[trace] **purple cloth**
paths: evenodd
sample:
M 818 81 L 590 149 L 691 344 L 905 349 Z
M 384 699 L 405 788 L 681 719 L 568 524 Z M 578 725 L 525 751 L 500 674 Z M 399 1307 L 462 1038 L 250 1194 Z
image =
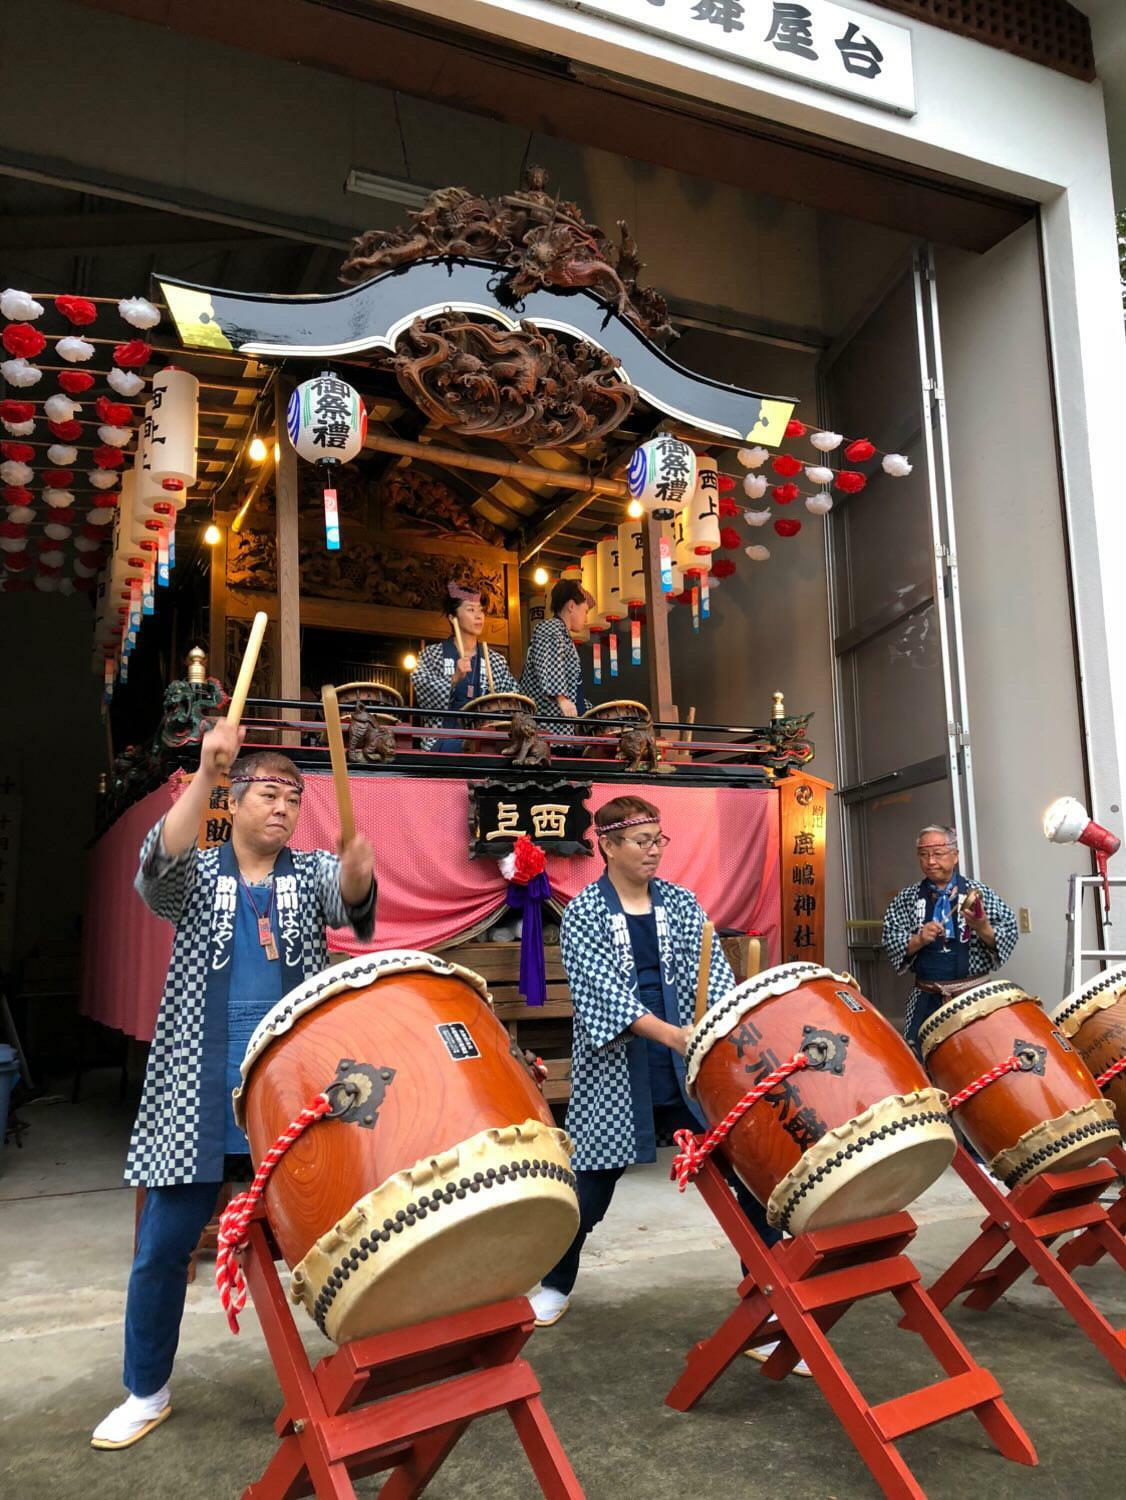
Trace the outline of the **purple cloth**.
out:
M 519 982 L 520 991 L 529 1006 L 542 1006 L 546 999 L 546 976 L 543 937 L 543 904 L 551 895 L 551 887 L 546 873 L 541 873 L 526 884 L 510 882 L 506 896 L 508 906 L 521 912 L 523 920 L 522 931 Z

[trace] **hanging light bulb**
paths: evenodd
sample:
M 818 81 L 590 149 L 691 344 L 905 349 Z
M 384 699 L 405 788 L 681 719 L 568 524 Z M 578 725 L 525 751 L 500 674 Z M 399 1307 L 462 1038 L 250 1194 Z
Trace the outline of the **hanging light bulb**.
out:
M 256 435 L 250 443 L 248 452 L 251 460 L 255 463 L 261 463 L 267 456 L 268 451 L 267 446 L 261 436 Z
M 542 566 L 538 566 L 533 573 L 533 581 L 536 586 L 542 587 L 547 584 L 549 576 L 547 569 Z
M 641 518 L 644 514 L 644 508 L 638 499 L 631 500 L 627 508 L 627 514 L 630 519 L 636 520 Z
M 407 652 L 402 659 L 402 668 L 408 672 L 412 672 L 417 668 L 418 662 L 417 656 L 412 652 Z
M 218 526 L 211 522 L 206 528 L 203 534 L 203 540 L 209 546 L 216 546 L 221 540 L 222 534 Z
M 280 444 L 275 441 L 273 451 L 273 455 L 275 464 L 280 463 Z

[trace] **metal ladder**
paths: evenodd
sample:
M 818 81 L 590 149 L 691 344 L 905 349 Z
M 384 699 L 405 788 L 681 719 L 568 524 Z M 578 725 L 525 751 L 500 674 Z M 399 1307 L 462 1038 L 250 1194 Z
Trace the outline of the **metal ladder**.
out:
M 1082 969 L 1084 962 L 1097 962 L 1101 965 L 1111 962 L 1126 962 L 1126 949 L 1104 948 L 1083 949 L 1082 944 L 1083 893 L 1088 889 L 1096 890 L 1096 909 L 1103 886 L 1102 876 L 1083 876 L 1072 874 L 1069 878 L 1069 887 L 1067 911 L 1067 932 L 1063 995 L 1070 995 L 1083 984 Z M 1112 888 L 1126 888 L 1126 876 L 1110 876 L 1107 883 Z M 1113 925 L 1111 916 L 1102 918 L 1103 936 Z

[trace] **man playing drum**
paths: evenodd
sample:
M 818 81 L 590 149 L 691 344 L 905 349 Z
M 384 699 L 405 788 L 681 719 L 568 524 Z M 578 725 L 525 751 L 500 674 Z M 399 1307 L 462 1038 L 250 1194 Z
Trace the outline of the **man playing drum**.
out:
M 607 802 L 595 815 L 595 829 L 606 868 L 602 877 L 579 892 L 564 911 L 560 945 L 574 1008 L 572 1089 L 566 1124 L 573 1141 L 581 1226 L 571 1246 L 531 1299 L 538 1327 L 552 1326 L 567 1312 L 586 1237 L 604 1217 L 621 1174 L 631 1164 L 655 1161 L 658 1138 L 669 1140 L 678 1129 L 703 1130 L 707 1124 L 686 1095 L 684 1055 L 691 1034 L 705 914 L 690 890 L 655 878 L 667 837 L 661 831 L 659 810 L 643 798 L 626 795 Z M 764 1210 L 732 1171 L 727 1175 L 747 1216 L 768 1244 L 781 1238 L 767 1223 Z M 708 981 L 708 1006 L 722 999 L 735 983 L 722 949 L 715 946 Z M 774 1344 L 753 1351 L 755 1359 L 767 1359 Z
M 970 882 L 957 870 L 959 853 L 956 829 L 942 825 L 928 825 L 917 835 L 916 852 L 922 873 L 921 881 L 900 891 L 890 904 L 884 918 L 883 947 L 896 973 L 912 970 L 916 983 L 908 1001 L 904 1026 L 905 1039 L 918 1052 L 918 1029 L 946 1001 L 941 985 L 982 975 L 1000 967 L 1014 952 L 1018 935 L 1014 912 L 990 887 Z
M 142 845 L 136 888 L 152 911 L 175 924 L 172 953 L 125 1172 L 126 1182 L 147 1188 L 126 1302 L 124 1380 L 129 1396 L 95 1428 L 92 1446 L 112 1450 L 132 1445 L 170 1415 L 170 1379 L 183 1312 L 189 1258 L 213 1211 L 223 1182 L 246 1172 L 247 1139 L 235 1124 L 229 1098 L 255 1024 L 291 989 L 327 966 L 326 927 L 348 926 L 364 940 L 373 934 L 376 897 L 371 844 L 358 834 L 335 856 L 323 851 L 299 852 L 288 848 L 300 811 L 304 781 L 289 757 L 268 750 L 243 757 L 231 769 L 231 842 L 198 851 L 197 834 L 211 795 L 246 732 L 223 721 L 202 737 L 199 772 L 168 814 L 149 832 Z

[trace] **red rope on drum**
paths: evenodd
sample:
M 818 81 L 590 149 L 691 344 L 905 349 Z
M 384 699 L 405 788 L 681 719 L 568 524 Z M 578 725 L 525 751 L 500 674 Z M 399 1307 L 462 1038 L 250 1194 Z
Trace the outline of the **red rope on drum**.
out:
M 1126 1053 L 1096 1078 L 1096 1085 L 1101 1089 L 1126 1070 Z
M 683 1129 L 674 1133 L 674 1141 L 680 1149 L 672 1164 L 679 1191 L 683 1192 L 690 1180 L 696 1176 L 713 1150 L 720 1145 L 747 1111 L 790 1075 L 807 1067 L 810 1061 L 804 1053 L 798 1052 L 762 1079 L 760 1083 L 737 1102 L 723 1119 L 703 1136 L 696 1136 L 691 1130 Z
M 277 1138 L 262 1158 L 250 1187 L 232 1199 L 221 1214 L 217 1239 L 216 1284 L 231 1333 L 239 1334 L 238 1317 L 247 1302 L 247 1288 L 240 1257 L 248 1242 L 249 1220 L 274 1168 L 288 1150 L 308 1128 L 326 1115 L 333 1106 L 326 1093 L 320 1093 Z
M 1021 1061 L 1015 1054 L 1003 1062 L 990 1069 L 949 1099 L 948 1108 L 953 1111 L 972 1098 L 983 1089 L 1008 1073 L 1021 1069 L 1022 1065 Z

